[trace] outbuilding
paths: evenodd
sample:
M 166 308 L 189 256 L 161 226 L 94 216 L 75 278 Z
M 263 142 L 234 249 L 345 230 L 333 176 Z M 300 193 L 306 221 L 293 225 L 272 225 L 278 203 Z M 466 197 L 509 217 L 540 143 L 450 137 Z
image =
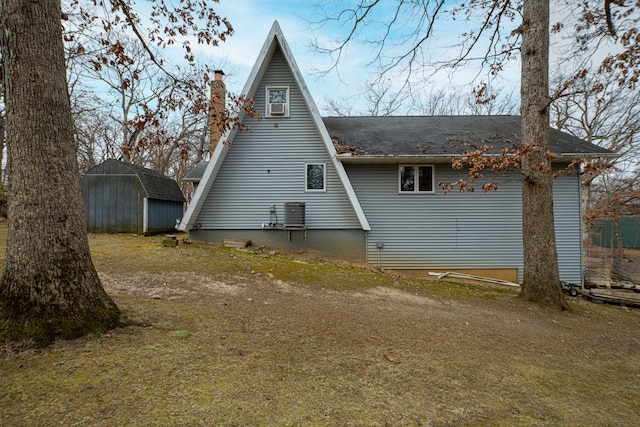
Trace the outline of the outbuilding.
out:
M 176 224 L 183 216 L 185 199 L 176 181 L 154 170 L 113 159 L 109 159 L 86 172 L 82 179 L 83 200 L 88 231 L 98 233 L 132 233 L 145 235 L 170 231 L 174 231 Z

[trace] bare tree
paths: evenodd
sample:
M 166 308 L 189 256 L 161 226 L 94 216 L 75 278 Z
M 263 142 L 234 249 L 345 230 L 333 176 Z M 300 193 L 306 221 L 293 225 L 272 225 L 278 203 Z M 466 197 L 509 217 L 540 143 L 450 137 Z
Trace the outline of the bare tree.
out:
M 486 102 L 480 102 L 472 89 L 462 92 L 453 92 L 441 88 L 415 92 L 401 97 L 397 96 L 388 82 L 386 87 L 379 81 L 374 88 L 373 84 L 366 85 L 365 90 L 366 110 L 354 113 L 354 108 L 349 99 L 339 100 L 325 98 L 321 108 L 331 116 L 369 115 L 380 116 L 398 114 L 435 116 L 440 115 L 512 115 L 516 113 L 518 108 L 517 99 L 514 99 L 514 92 L 503 88 L 495 89 L 489 94 Z
M 6 144 L 5 128 L 6 114 L 4 99 L 4 86 L 2 80 L 2 70 L 0 67 L 0 186 L 4 189 L 4 167 L 1 166 L 4 164 L 4 155 Z
M 522 36 L 521 49 L 522 70 L 521 75 L 521 111 L 522 119 L 521 140 L 522 146 L 533 147 L 529 155 L 523 157 L 521 166 L 522 176 L 523 248 L 524 262 L 523 281 L 521 295 L 525 300 L 540 302 L 547 305 L 561 307 L 567 306 L 561 295 L 553 213 L 552 184 L 550 157 L 546 154 L 550 152 L 549 111 L 549 0 L 524 0 L 521 32 Z
M 593 199 L 584 216 L 587 223 L 592 224 L 598 220 L 605 220 L 610 221 L 613 227 L 613 235 L 616 243 L 611 246 L 614 251 L 612 269 L 613 274 L 620 272 L 620 264 L 624 257 L 624 251 L 623 238 L 620 227 L 620 223 L 623 218 L 640 215 L 640 169 L 623 173 L 609 173 L 593 185 L 596 187 Z
M 190 32 L 202 43 L 216 44 L 232 34 L 232 28 L 227 20 L 217 15 L 206 0 L 184 2 L 178 7 L 159 1 L 150 2 L 151 14 L 151 26 L 143 26 L 143 22 L 129 3 L 121 0 L 111 0 L 110 5 L 90 0 L 69 2 L 64 14 L 64 37 L 70 74 L 75 80 L 90 81 L 97 87 L 107 87 L 108 93 L 101 93 L 99 107 L 106 120 L 116 122 L 120 130 L 120 152 L 109 150 L 111 157 L 119 157 L 143 166 L 165 165 L 162 169 L 171 170 L 166 164 L 169 158 L 176 160 L 191 156 L 200 159 L 202 154 L 193 141 L 186 142 L 179 135 L 170 133 L 196 118 L 200 121 L 211 117 L 225 130 L 234 127 L 243 129 L 237 113 L 253 115 L 254 111 L 249 100 L 230 94 L 227 109 L 220 114 L 209 114 L 208 84 L 223 61 L 203 61 L 193 55 L 186 35 Z M 182 43 L 185 54 L 181 61 L 161 57 L 157 50 L 177 44 Z M 164 149 L 180 154 L 176 156 L 162 155 L 162 143 L 170 144 Z M 163 26 L 163 18 L 175 25 Z M 185 129 L 180 134 L 193 134 Z M 162 162 L 153 156 L 164 157 Z M 200 142 L 207 138 L 201 135 Z M 112 146 L 107 140 L 105 146 Z
M 60 0 L 46 0 L 26 3 L 20 0 L 0 0 L 0 20 L 2 65 L 7 111 L 6 117 L 9 170 L 9 224 L 6 257 L 0 285 L 0 339 L 45 345 L 57 338 L 72 338 L 113 327 L 119 323 L 119 310 L 102 288 L 91 259 L 87 240 L 74 139 L 74 131 L 66 75 L 61 17 L 68 18 L 62 13 Z M 99 68 L 108 63 L 127 63 L 130 59 L 123 43 L 110 31 L 117 27 L 129 29 L 137 36 L 154 65 L 171 77 L 161 59 L 151 50 L 151 43 L 161 48 L 176 43 L 178 37 L 193 33 L 201 43 L 216 44 L 231 34 L 231 24 L 217 15 L 205 0 L 190 1 L 176 6 L 154 1 L 150 6 L 153 18 L 149 28 L 144 29 L 130 1 L 112 0 L 107 2 L 95 2 L 104 13 L 101 20 L 77 1 L 71 4 L 86 26 L 99 25 L 101 29 L 93 50 L 79 43 L 77 52 L 92 50 L 94 67 Z M 208 83 L 204 76 L 196 81 L 173 80 L 173 87 L 182 90 L 181 96 L 169 100 L 176 107 L 192 102 L 206 109 L 206 103 L 197 102 L 198 90 L 192 90 Z M 183 42 L 186 60 L 194 60 L 189 42 Z M 226 126 L 233 126 L 233 122 L 220 117 Z M 67 33 L 64 38 L 74 37 Z
M 602 73 L 598 75 L 589 75 L 573 84 L 570 90 L 551 104 L 552 123 L 559 129 L 620 154 L 617 158 L 609 161 L 616 171 L 609 171 L 603 178 L 600 171 L 583 171 L 581 176 L 584 228 L 585 240 L 589 233 L 592 214 L 586 212 L 592 207 L 591 196 L 592 192 L 615 188 L 615 185 L 592 185 L 596 179 L 604 179 L 608 182 L 623 178 L 635 167 L 640 156 L 640 88 L 630 88 L 618 84 L 617 77 L 608 73 Z M 568 80 L 565 78 L 557 78 L 558 85 Z
M 333 98 L 325 97 L 320 107 L 322 111 L 326 114 L 330 116 L 339 117 L 343 117 L 350 116 L 354 115 L 354 109 L 349 100 L 342 99 L 342 100 L 335 99 Z

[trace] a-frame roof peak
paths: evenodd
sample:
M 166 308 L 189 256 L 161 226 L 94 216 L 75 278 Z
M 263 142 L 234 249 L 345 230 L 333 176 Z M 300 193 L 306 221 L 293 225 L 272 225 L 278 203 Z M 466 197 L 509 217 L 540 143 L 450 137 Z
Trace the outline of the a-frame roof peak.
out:
M 274 34 L 277 33 L 282 34 L 282 31 L 279 24 L 277 20 L 274 20 L 270 32 L 270 34 Z
M 295 78 L 298 84 L 306 87 L 303 79 L 291 52 L 278 21 L 274 20 L 270 31 L 267 36 L 252 70 L 244 87 L 242 94 L 248 97 L 253 98 L 260 82 L 277 48 L 279 47 L 283 53 L 287 62 L 291 68 Z
M 336 152 L 328 133 L 323 123 L 318 110 L 300 71 L 277 20 L 275 20 L 260 52 L 242 92 L 243 97 L 254 98 L 259 86 L 273 59 L 275 52 L 279 49 L 288 65 L 297 86 L 311 115 L 316 129 L 320 132 L 322 141 L 333 164 L 336 169 L 353 207 L 364 230 L 371 230 L 342 164 L 336 158 Z M 222 164 L 237 132 L 233 130 L 227 136 L 228 144 L 218 144 L 204 173 L 203 178 L 185 215 L 179 229 L 183 230 L 193 225 Z M 244 113 L 240 111 L 240 120 L 244 119 Z

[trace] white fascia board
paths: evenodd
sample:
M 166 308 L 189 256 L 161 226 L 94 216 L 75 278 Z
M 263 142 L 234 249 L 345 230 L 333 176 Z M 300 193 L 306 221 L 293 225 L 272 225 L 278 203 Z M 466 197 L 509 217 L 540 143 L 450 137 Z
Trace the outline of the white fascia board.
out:
M 423 162 L 442 163 L 451 162 L 456 157 L 461 157 L 453 155 L 425 156 L 403 155 L 353 155 L 350 153 L 336 154 L 336 156 L 339 161 L 343 163 L 376 164 L 394 164 L 406 162 Z
M 235 130 L 226 134 L 221 137 L 203 174 L 202 178 L 188 207 L 186 212 L 177 228 L 180 231 L 184 231 L 193 227 L 216 177 L 219 170 L 229 148 L 225 141 L 231 141 L 237 132 Z
M 276 48 L 279 45 L 276 42 L 278 34 L 283 35 L 277 21 L 274 21 L 271 29 L 261 49 L 242 91 L 242 95 L 251 98 L 253 98 L 258 87 L 270 63 Z
M 176 229 L 183 231 L 187 230 L 193 227 L 201 210 L 205 200 L 221 167 L 227 152 L 237 134 L 237 130 L 233 129 L 221 137 L 204 172 L 201 180 L 182 220 Z M 258 86 L 274 53 L 276 45 L 274 42 L 277 33 L 281 31 L 277 21 L 275 21 L 254 65 L 242 91 L 242 95 L 249 98 L 253 97 Z M 238 119 L 242 122 L 246 114 L 242 109 L 238 115 Z
M 357 164 L 372 164 L 412 162 L 430 162 L 439 163 L 450 162 L 455 159 L 462 157 L 462 154 L 448 154 L 424 156 L 408 155 L 363 155 L 348 153 L 343 153 L 336 156 L 342 163 Z M 618 153 L 563 153 L 557 154 L 553 162 L 569 162 L 576 159 L 585 158 L 589 159 L 608 158 L 614 158 L 618 157 Z M 499 157 L 501 154 L 490 154 L 485 157 Z
M 620 156 L 620 154 L 616 152 L 610 153 L 561 153 L 557 154 L 555 160 L 566 161 L 571 161 L 577 159 L 583 158 L 592 159 L 596 159 L 600 158 L 611 159 L 616 158 Z
M 354 191 L 343 165 L 336 157 L 337 153 L 326 128 L 316 105 L 305 82 L 283 34 L 276 20 L 269 35 L 275 37 L 292 71 L 293 76 L 310 111 L 313 120 L 317 129 L 321 133 L 322 140 L 340 179 L 363 230 L 370 232 L 371 228 Z
M 204 172 L 201 180 L 182 220 L 178 226 L 178 230 L 183 231 L 187 230 L 193 227 L 201 210 L 205 200 L 221 167 L 227 152 L 237 134 L 237 130 L 233 129 L 221 137 Z M 275 50 L 275 35 L 280 29 L 276 20 L 261 50 L 242 91 L 242 95 L 251 98 L 255 95 L 256 90 Z M 238 115 L 238 119 L 242 122 L 246 114 L 242 109 Z
M 328 153 L 363 229 L 367 232 L 371 229 L 342 164 L 336 157 L 336 152 L 316 105 L 313 100 L 290 50 L 278 22 L 275 20 L 244 87 L 242 94 L 249 98 L 253 98 L 277 47 L 280 47 L 291 69 L 296 82 L 310 111 L 316 127 L 320 133 Z M 192 200 L 178 228 L 183 231 L 192 227 L 200 211 L 217 173 L 236 134 L 237 130 L 232 130 L 230 134 L 223 136 L 217 146 L 198 186 Z M 246 115 L 241 111 L 239 117 L 240 121 Z M 225 140 L 228 144 L 222 144 Z

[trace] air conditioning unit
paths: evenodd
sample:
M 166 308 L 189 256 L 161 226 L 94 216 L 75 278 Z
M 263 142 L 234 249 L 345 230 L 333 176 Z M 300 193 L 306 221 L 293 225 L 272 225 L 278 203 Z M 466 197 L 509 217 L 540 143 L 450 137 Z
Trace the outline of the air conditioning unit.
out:
M 283 103 L 270 103 L 269 106 L 270 115 L 284 115 L 285 113 L 285 104 Z
M 305 202 L 284 202 L 284 228 L 305 228 Z

